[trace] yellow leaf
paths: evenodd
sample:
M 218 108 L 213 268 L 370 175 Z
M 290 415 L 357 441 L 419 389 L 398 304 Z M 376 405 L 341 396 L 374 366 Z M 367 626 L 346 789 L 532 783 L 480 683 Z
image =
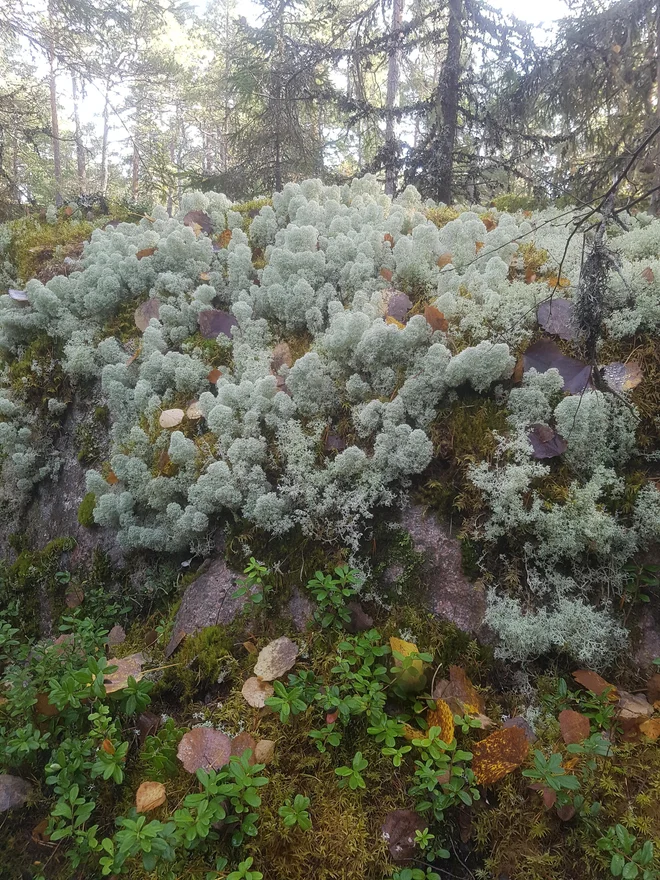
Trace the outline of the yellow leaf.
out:
M 390 645 L 392 652 L 400 655 L 404 659 L 415 653 L 419 653 L 417 645 L 395 637 L 390 637 Z M 412 665 L 420 674 L 423 670 L 423 661 L 417 658 L 412 661 Z M 402 660 L 395 656 L 394 659 L 395 666 L 402 666 Z
M 395 326 L 399 329 L 403 329 L 405 325 L 400 322 L 393 317 L 389 316 L 385 318 L 385 322 L 386 324 L 390 324 Z
M 660 718 L 651 718 L 644 722 L 640 726 L 640 731 L 646 736 L 653 740 L 657 740 L 660 735 Z
M 509 727 L 497 731 L 486 738 L 476 743 L 471 749 L 473 756 L 472 766 L 477 782 L 484 785 L 493 784 L 521 765 L 527 756 L 529 749 L 529 743 L 523 730 L 518 727 Z
M 447 703 L 441 699 L 437 699 L 435 709 L 430 709 L 427 714 L 427 723 L 429 728 L 434 727 L 439 727 L 441 731 L 441 740 L 449 745 L 454 738 L 454 729 L 453 712 Z

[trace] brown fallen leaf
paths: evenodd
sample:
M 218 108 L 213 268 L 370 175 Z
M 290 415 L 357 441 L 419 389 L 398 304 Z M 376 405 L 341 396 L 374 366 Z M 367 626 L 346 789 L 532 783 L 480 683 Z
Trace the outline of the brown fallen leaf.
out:
M 522 356 L 520 356 L 517 361 L 512 376 L 512 382 L 515 384 L 521 384 L 524 372 L 524 360 Z
M 569 821 L 574 817 L 576 812 L 575 807 L 571 804 L 567 804 L 557 807 L 556 810 L 557 816 L 563 821 Z
M 65 603 L 68 609 L 74 609 L 81 605 L 84 599 L 84 593 L 82 589 L 79 585 L 72 585 L 65 595 Z
M 146 257 L 152 256 L 156 251 L 156 247 L 150 247 L 139 250 L 136 254 L 137 259 L 140 260 Z
M 152 628 L 145 633 L 144 640 L 145 647 L 149 648 L 156 644 L 159 638 L 159 634 L 156 630 Z
M 118 624 L 115 624 L 108 633 L 107 640 L 106 639 L 108 646 L 113 647 L 123 643 L 126 638 L 126 634 L 122 626 Z
M 482 241 L 477 241 L 475 244 L 475 252 L 478 254 L 484 246 L 484 242 Z
M 254 754 L 256 763 L 263 764 L 270 764 L 274 758 L 275 750 L 275 742 L 270 740 L 264 739 L 256 743 Z
M 590 736 L 590 722 L 588 717 L 578 712 L 568 709 L 560 712 L 558 717 L 562 738 L 566 744 L 581 743 Z
M 254 708 L 264 708 L 266 699 L 274 695 L 274 689 L 272 685 L 265 681 L 261 681 L 255 676 L 247 679 L 242 688 L 242 694 L 248 704 Z
M 213 384 L 217 383 L 218 379 L 223 375 L 221 370 L 214 368 L 209 373 L 207 377 L 209 382 Z
M 210 281 L 210 274 L 207 272 L 201 272 L 199 276 L 199 280 L 206 282 Z
M 653 704 L 659 700 L 660 700 L 660 673 L 654 673 L 649 679 L 647 683 L 647 697 L 649 702 Z
M 486 706 L 484 698 L 479 694 L 470 680 L 463 668 L 458 666 L 450 666 L 450 680 L 454 693 L 462 702 L 467 712 L 474 714 L 485 713 Z
M 392 858 L 394 862 L 405 862 L 413 858 L 417 850 L 415 831 L 421 831 L 426 827 L 426 823 L 420 814 L 412 810 L 394 810 L 388 814 L 381 828 L 382 837 L 386 842 Z
M 155 781 L 146 781 L 141 783 L 136 793 L 136 810 L 140 813 L 145 813 L 157 808 L 166 802 L 166 791 L 165 787 L 161 782 Z
M 386 268 L 382 268 L 380 271 L 380 276 L 382 277 L 389 283 L 392 281 L 393 275 L 392 271 Z
M 260 652 L 254 670 L 255 676 L 265 681 L 272 681 L 280 677 L 294 666 L 298 653 L 298 647 L 285 635 L 267 644 Z
M 212 769 L 216 770 L 228 763 L 231 755 L 231 740 L 223 733 L 212 728 L 200 727 L 194 728 L 183 735 L 178 747 L 177 755 L 186 770 L 191 774 L 202 768 L 206 770 Z
M 186 416 L 189 420 L 194 421 L 198 421 L 203 417 L 203 413 L 200 407 L 199 401 L 194 401 L 186 408 Z
M 437 264 L 439 268 L 443 268 L 448 265 L 452 263 L 452 255 L 449 253 L 444 253 L 437 259 Z
M 218 243 L 221 248 L 226 248 L 229 244 L 232 238 L 232 229 L 224 229 L 218 237 Z
M 640 724 L 640 732 L 645 736 L 655 741 L 660 735 L 660 718 L 651 718 Z
M 645 280 L 649 283 L 653 283 L 655 280 L 655 276 L 653 271 L 649 266 L 642 271 L 641 276 Z
M 115 485 L 119 483 L 119 480 L 113 470 L 110 470 L 106 477 L 106 482 L 110 485 Z
M 486 738 L 473 745 L 471 750 L 473 754 L 472 768 L 476 779 L 479 784 L 487 785 L 495 783 L 520 766 L 526 758 L 529 750 L 529 743 L 523 730 L 517 727 L 511 727 L 496 731 Z
M 495 220 L 491 217 L 487 216 L 481 218 L 482 221 L 487 231 L 491 231 L 496 228 L 497 224 Z
M 587 670 L 577 670 L 571 674 L 576 682 L 581 685 L 586 689 L 594 693 L 599 696 L 611 688 L 610 699 L 616 699 L 616 688 L 595 672 Z
M 143 303 L 135 310 L 134 317 L 134 321 L 137 328 L 140 332 L 144 333 L 149 326 L 150 320 L 153 318 L 158 319 L 160 311 L 160 302 L 156 297 L 151 297 Z
M 391 244 L 394 244 L 394 240 L 392 235 L 389 233 L 385 233 L 383 239 L 386 243 L 387 242 Z
M 258 655 L 259 651 L 252 641 L 247 641 L 243 643 L 243 646 L 249 654 Z
M 127 686 L 128 678 L 132 677 L 136 682 L 142 679 L 144 675 L 142 668 L 145 659 L 142 653 L 135 653 L 120 659 L 112 658 L 108 660 L 108 665 L 118 667 L 114 672 L 106 675 L 104 683 L 106 694 L 110 694 L 123 689 Z
M 171 408 L 173 409 L 164 410 L 159 417 L 159 425 L 163 428 L 167 429 L 176 427 L 181 423 L 185 415 L 184 410 L 177 408 Z
M 37 694 L 36 699 L 35 708 L 39 714 L 48 717 L 52 717 L 60 713 L 56 706 L 52 705 L 49 701 L 48 696 L 44 691 Z
M 537 738 L 530 724 L 524 717 L 519 716 L 515 716 L 506 720 L 503 724 L 503 728 L 514 727 L 518 727 L 524 732 L 527 739 L 530 744 L 534 743 Z M 487 719 L 492 726 L 493 723 L 491 720 Z
M 139 742 L 141 748 L 147 737 L 152 736 L 156 734 L 162 722 L 162 716 L 147 710 L 138 715 L 136 727 L 139 734 Z
M 231 746 L 231 755 L 241 758 L 247 750 L 250 750 L 251 754 L 248 762 L 250 766 L 254 765 L 256 761 L 255 755 L 256 743 L 253 737 L 248 732 L 244 731 L 236 736 L 232 741 Z
M 211 219 L 204 211 L 198 210 L 192 210 L 187 213 L 183 219 L 183 224 L 192 228 L 197 236 L 201 232 L 206 234 L 210 234 L 212 230 L 212 224 Z
M 31 838 L 34 843 L 38 845 L 55 846 L 56 844 L 50 842 L 50 837 L 45 833 L 49 823 L 49 817 L 46 817 L 39 822 L 32 830 L 31 834 Z
M 280 368 L 284 365 L 291 367 L 293 363 L 293 356 L 289 345 L 285 342 L 279 342 L 273 349 L 271 356 L 271 361 L 270 368 L 273 373 L 277 373 Z
M 430 305 L 425 307 L 424 312 L 424 318 L 434 331 L 439 331 L 446 332 L 450 326 L 443 313 L 434 306 Z

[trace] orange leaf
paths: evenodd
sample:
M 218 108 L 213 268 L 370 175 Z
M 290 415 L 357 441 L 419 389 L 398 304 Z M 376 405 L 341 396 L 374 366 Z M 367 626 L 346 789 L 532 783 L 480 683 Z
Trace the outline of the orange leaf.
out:
M 405 723 L 403 729 L 403 734 L 406 740 L 411 741 L 419 737 L 420 731 L 415 729 L 409 724 Z
M 394 240 L 392 235 L 389 233 L 385 233 L 384 237 L 384 241 L 391 243 L 389 244 L 394 244 Z
M 616 688 L 595 672 L 587 670 L 579 670 L 572 673 L 573 677 L 577 683 L 599 696 L 605 692 L 609 688 L 613 690 L 609 697 L 616 699 Z
M 222 247 L 226 248 L 230 242 L 232 237 L 232 230 L 226 229 L 218 236 L 218 244 Z
M 35 844 L 44 845 L 48 845 L 51 838 L 45 833 L 49 823 L 49 818 L 47 817 L 41 821 L 32 829 L 31 836 L 32 840 Z
M 385 323 L 396 326 L 399 329 L 404 329 L 405 325 L 393 317 L 388 315 L 385 319 Z
M 475 248 L 477 255 L 483 247 L 485 243 L 481 241 L 477 241 L 475 244 Z
M 537 277 L 533 269 L 529 268 L 525 271 L 525 282 L 529 284 L 535 281 Z
M 204 272 L 200 273 L 199 278 L 200 280 L 206 282 L 210 281 L 210 274 L 207 272 Z
M 524 372 L 524 359 L 521 355 L 517 360 L 512 377 L 513 384 L 521 384 Z
M 427 723 L 429 728 L 434 727 L 439 727 L 441 731 L 441 740 L 449 745 L 454 738 L 454 727 L 453 714 L 448 704 L 443 699 L 437 699 L 435 709 L 430 709 L 427 713 Z
M 640 731 L 646 736 L 653 740 L 657 740 L 660 735 L 660 718 L 653 718 L 643 722 L 640 726 Z
M 588 718 L 584 715 L 578 712 L 568 709 L 560 712 L 558 720 L 559 720 L 562 737 L 566 744 L 580 743 L 588 737 L 590 733 L 590 723 Z
M 566 770 L 573 770 L 577 765 L 579 761 L 579 757 L 575 756 L 565 761 L 563 765 Z
M 222 371 L 214 367 L 208 374 L 207 378 L 210 383 L 215 384 L 222 375 Z
M 153 255 L 156 251 L 156 247 L 150 247 L 139 250 L 136 254 L 137 259 L 140 260 L 146 257 Z
M 484 225 L 487 231 L 491 231 L 496 228 L 497 224 L 493 218 L 487 216 L 481 218 Z
M 477 743 L 472 748 L 473 757 L 472 766 L 477 782 L 486 785 L 495 783 L 521 765 L 527 756 L 529 749 L 529 743 L 523 730 L 517 726 L 499 730 Z
M 144 781 L 139 787 L 136 793 L 136 806 L 137 812 L 144 813 L 155 809 L 165 803 L 166 799 L 166 791 L 165 787 L 162 783 L 155 781 Z
M 393 275 L 392 271 L 386 268 L 382 268 L 380 271 L 380 274 L 388 283 L 392 281 Z
M 119 480 L 114 471 L 110 470 L 106 477 L 106 482 L 111 485 L 115 485 L 119 483 Z
M 434 306 L 429 305 L 424 308 L 424 317 L 433 330 L 447 332 L 449 325 L 443 313 Z
M 473 714 L 485 713 L 485 700 L 478 693 L 465 672 L 465 670 L 457 666 L 450 666 L 450 682 L 453 688 L 453 692 L 462 702 L 466 711 Z
M 116 750 L 111 740 L 106 738 L 102 741 L 101 748 L 106 754 L 114 755 Z
M 563 276 L 558 279 L 557 275 L 552 275 L 547 278 L 547 285 L 553 289 L 557 288 L 562 289 L 567 288 L 571 286 L 571 283 L 569 279 Z
M 444 253 L 438 258 L 437 263 L 438 267 L 442 268 L 452 263 L 452 255 L 449 253 Z

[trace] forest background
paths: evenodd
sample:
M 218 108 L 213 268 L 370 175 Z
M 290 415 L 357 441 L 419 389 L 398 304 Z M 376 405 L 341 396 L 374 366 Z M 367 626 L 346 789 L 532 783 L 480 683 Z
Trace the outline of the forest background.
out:
M 7 0 L 0 6 L 0 219 L 41 206 L 93 195 L 142 206 L 156 200 L 176 207 L 185 188 L 215 189 L 241 200 L 281 189 L 285 182 L 320 176 L 326 183 L 343 182 L 365 172 L 379 173 L 389 194 L 413 183 L 426 198 L 486 204 L 499 197 L 503 207 L 534 207 L 550 202 L 586 203 L 605 191 L 632 151 L 659 120 L 660 4 L 647 0 L 545 4 L 534 11 L 507 0 L 507 13 L 478 0 L 262 0 L 243 4 L 228 0 L 189 4 L 173 0 Z M 653 141 L 623 188 L 628 196 L 651 191 L 653 209 L 660 180 L 657 148 Z M 549 28 L 515 18 L 510 10 L 535 18 L 564 14 Z

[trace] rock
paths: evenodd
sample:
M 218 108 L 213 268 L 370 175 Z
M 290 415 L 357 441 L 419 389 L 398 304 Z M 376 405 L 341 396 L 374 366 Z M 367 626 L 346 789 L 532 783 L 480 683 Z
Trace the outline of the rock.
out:
M 248 598 L 247 594 L 238 598 L 232 598 L 237 586 L 236 580 L 238 575 L 229 568 L 223 558 L 216 558 L 186 589 L 174 622 L 172 636 L 165 652 L 166 657 L 170 657 L 185 635 L 192 635 L 207 627 L 231 623 L 235 618 Z
M 373 618 L 367 614 L 359 603 L 355 601 L 351 601 L 346 605 L 350 613 L 350 620 L 345 623 L 344 627 L 346 631 L 353 634 L 371 629 L 373 625 Z
M 313 618 L 314 610 L 314 603 L 296 587 L 294 587 L 286 606 L 285 613 L 293 622 L 298 632 L 304 632 Z
M 0 774 L 0 812 L 23 806 L 28 799 L 32 791 L 32 785 L 22 778 L 6 774 Z
M 391 563 L 385 570 L 382 576 L 383 583 L 387 586 L 393 586 L 403 575 L 405 571 L 404 566 L 399 563 Z
M 633 659 L 639 666 L 648 669 L 651 667 L 655 658 L 660 657 L 660 623 L 656 618 L 650 606 L 646 605 L 641 612 L 638 622 L 638 632 L 639 636 L 633 652 Z
M 470 582 L 463 572 L 460 544 L 449 532 L 446 526 L 438 522 L 433 514 L 425 515 L 421 506 L 413 506 L 404 511 L 401 520 L 401 526 L 410 533 L 415 551 L 424 556 L 423 576 L 428 588 L 426 604 L 433 613 L 449 621 L 465 632 L 478 633 L 482 627 L 485 613 L 485 596 L 482 588 Z

